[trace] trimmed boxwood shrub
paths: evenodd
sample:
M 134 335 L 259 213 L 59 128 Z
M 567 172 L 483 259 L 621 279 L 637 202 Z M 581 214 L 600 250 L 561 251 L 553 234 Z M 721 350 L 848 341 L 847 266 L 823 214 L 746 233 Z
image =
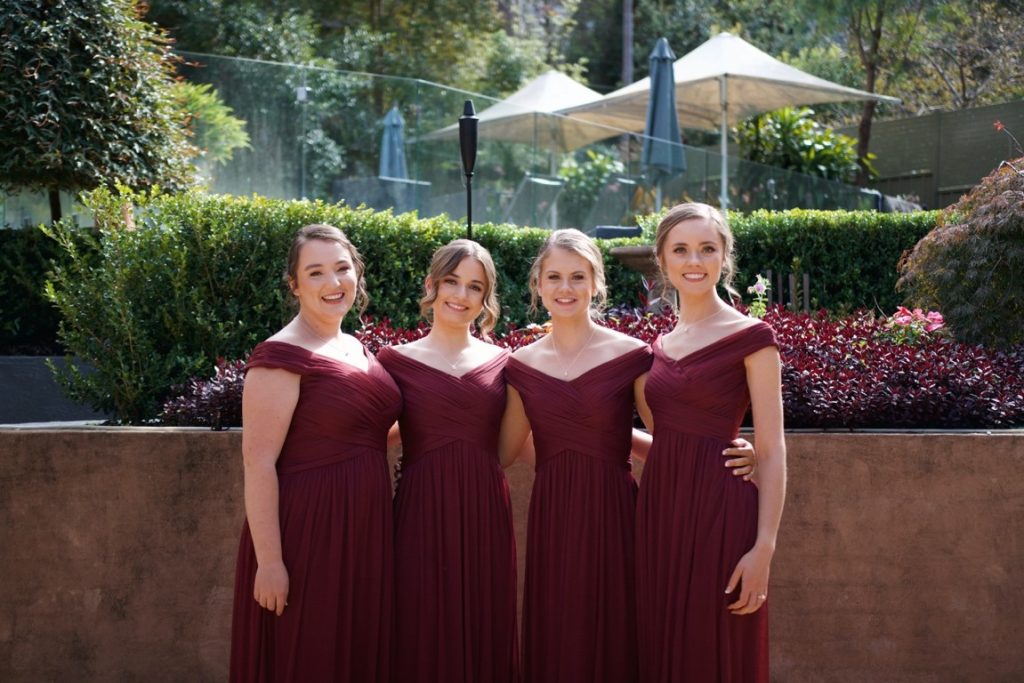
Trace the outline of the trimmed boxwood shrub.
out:
M 886 321 L 865 312 L 839 319 L 830 319 L 824 314 L 795 314 L 775 305 L 764 318 L 775 330 L 782 360 L 782 391 L 786 428 L 968 428 L 1011 427 L 1024 425 L 1024 345 L 1008 352 L 993 351 L 953 341 L 939 334 L 922 334 L 915 343 L 901 343 L 893 338 Z M 213 378 L 192 380 L 185 394 L 165 404 L 162 420 L 170 424 L 240 426 L 242 375 L 232 371 L 241 365 L 219 363 Z M 649 343 L 675 325 L 674 315 L 627 315 L 607 320 L 606 325 Z M 424 327 L 404 331 L 384 321 L 368 325 L 356 333 L 374 353 L 386 345 L 406 343 L 424 335 Z M 497 344 L 515 349 L 536 339 L 541 328 L 511 329 L 496 339 Z

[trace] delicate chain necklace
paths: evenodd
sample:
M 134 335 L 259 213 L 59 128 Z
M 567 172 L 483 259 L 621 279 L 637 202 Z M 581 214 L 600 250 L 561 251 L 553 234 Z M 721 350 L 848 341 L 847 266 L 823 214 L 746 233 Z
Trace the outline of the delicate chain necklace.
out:
M 725 311 L 727 308 L 720 308 L 713 313 L 695 321 L 688 323 L 684 323 L 677 325 L 676 329 L 678 329 L 682 335 L 688 334 L 692 328 L 698 324 L 716 316 Z
M 468 347 L 468 346 L 459 350 L 455 358 L 455 362 L 450 361 L 446 355 L 442 353 L 439 347 L 434 349 L 438 354 L 450 367 L 453 371 L 457 370 L 460 361 L 461 361 L 463 354 Z
M 306 330 L 323 343 L 324 345 L 329 346 L 341 352 L 344 357 L 349 357 L 350 351 L 339 344 L 337 334 L 333 337 L 322 337 L 316 330 L 300 313 L 297 317 Z
M 575 364 L 582 353 L 589 345 L 598 328 L 595 324 L 586 342 L 580 347 L 572 361 L 566 366 L 563 361 L 562 356 L 559 350 L 554 336 L 551 337 L 553 347 L 559 362 L 563 367 L 563 378 L 567 378 L 571 369 Z

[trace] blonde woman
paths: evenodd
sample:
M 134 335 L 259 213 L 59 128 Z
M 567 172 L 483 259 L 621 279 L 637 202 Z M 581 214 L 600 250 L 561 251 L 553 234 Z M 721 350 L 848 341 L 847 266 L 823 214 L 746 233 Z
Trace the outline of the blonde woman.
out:
M 637 592 L 641 679 L 647 683 L 679 681 L 768 682 L 768 577 L 785 495 L 785 452 L 780 381 L 780 361 L 773 331 L 767 324 L 740 314 L 717 295 L 720 283 L 729 289 L 733 268 L 733 237 L 723 216 L 709 205 L 692 203 L 673 207 L 659 224 L 656 236 L 656 254 L 667 281 L 678 291 L 679 311 L 677 327 L 654 342 L 654 365 L 636 393 L 639 410 L 653 438 L 644 471 L 637 507 Z M 719 458 L 722 447 L 735 437 L 749 405 L 759 454 L 755 487 L 722 471 Z

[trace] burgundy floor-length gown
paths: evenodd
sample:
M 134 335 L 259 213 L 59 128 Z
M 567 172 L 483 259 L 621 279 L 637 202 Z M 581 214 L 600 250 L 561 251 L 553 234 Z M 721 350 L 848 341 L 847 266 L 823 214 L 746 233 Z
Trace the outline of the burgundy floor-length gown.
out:
M 758 497 L 756 486 L 733 475 L 723 464 L 722 452 L 736 436 L 750 402 L 744 357 L 775 343 L 773 329 L 760 321 L 677 360 L 664 353 L 660 338 L 654 342 L 655 359 L 644 391 L 654 420 L 654 439 L 644 467 L 637 509 L 637 591 L 641 681 L 645 683 L 691 682 L 712 683 L 768 683 L 768 604 L 751 615 L 732 615 L 727 608 L 739 595 L 723 593 L 738 561 L 754 544 L 757 535 Z
M 506 399 L 505 366 L 509 356 L 507 350 L 458 377 L 429 366 L 391 348 L 383 348 L 378 357 L 403 391 L 403 412 L 400 419 L 403 448 L 400 477 L 395 498 L 395 615 L 393 679 L 396 683 L 515 683 L 519 673 L 516 627 L 516 559 L 509 488 L 498 458 L 498 434 Z
M 598 366 L 569 382 L 547 375 L 512 358 L 507 369 L 508 382 L 520 392 L 532 428 L 536 452 L 536 473 L 529 510 L 527 564 L 523 614 L 524 680 L 528 683 L 627 683 L 637 680 L 637 652 L 635 620 L 634 561 L 635 507 L 637 488 L 629 463 L 633 414 L 633 381 L 650 368 L 652 351 L 645 345 Z
M 289 573 L 288 605 L 280 617 L 260 607 L 252 595 L 257 564 L 248 522 L 243 528 L 236 569 L 230 680 L 239 682 L 346 681 L 389 683 L 393 572 L 391 483 L 386 458 L 386 434 L 401 410 L 401 395 L 388 373 L 369 353 L 367 371 L 285 342 L 267 341 L 255 347 L 246 367 L 281 368 L 301 376 L 300 394 L 277 465 L 279 481 L 279 508 L 283 561 Z

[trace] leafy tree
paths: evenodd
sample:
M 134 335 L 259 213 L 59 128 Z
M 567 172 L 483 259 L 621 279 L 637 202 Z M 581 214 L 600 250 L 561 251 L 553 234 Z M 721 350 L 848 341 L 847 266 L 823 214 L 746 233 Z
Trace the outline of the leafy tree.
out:
M 249 57 L 288 63 L 307 63 L 315 57 L 319 36 L 316 23 L 310 13 L 291 9 L 282 9 L 253 0 L 150 0 L 147 19 L 165 28 L 174 39 L 177 50 L 210 53 L 225 56 Z
M 217 92 L 210 84 L 197 84 L 179 80 L 175 85 L 175 102 L 185 112 L 193 143 L 198 150 L 200 157 L 216 164 L 226 163 L 232 159 L 235 149 L 249 147 L 249 137 L 245 129 L 245 121 L 233 116 L 231 108 L 224 104 Z
M 851 52 L 858 58 L 863 71 L 863 82 L 860 87 L 867 92 L 876 93 L 885 92 L 886 81 L 891 81 L 903 71 L 909 62 L 907 58 L 921 38 L 920 29 L 926 18 L 926 11 L 933 10 L 938 0 L 812 0 L 805 3 L 805 10 L 813 13 L 823 21 L 827 27 L 845 31 Z M 873 99 L 863 103 L 858 130 L 858 154 L 862 162 L 856 181 L 859 185 L 866 185 L 870 175 L 867 160 L 872 124 L 878 105 Z
M 194 174 L 188 160 L 192 155 L 179 110 L 173 104 L 173 62 L 164 32 L 140 20 L 136 0 L 7 0 L 0 23 L 0 121 L 0 186 L 7 190 L 45 190 L 49 192 L 52 220 L 60 219 L 59 191 L 77 191 L 118 182 L 135 189 L 159 184 L 172 190 L 191 184 Z
M 1020 45 L 1024 37 L 1024 3 L 993 0 L 943 3 L 938 9 L 934 20 L 926 26 L 921 50 L 913 56 L 918 77 L 901 90 L 906 93 L 908 108 L 919 112 L 939 105 L 959 109 L 1017 99 L 1024 95 L 1024 54 Z

